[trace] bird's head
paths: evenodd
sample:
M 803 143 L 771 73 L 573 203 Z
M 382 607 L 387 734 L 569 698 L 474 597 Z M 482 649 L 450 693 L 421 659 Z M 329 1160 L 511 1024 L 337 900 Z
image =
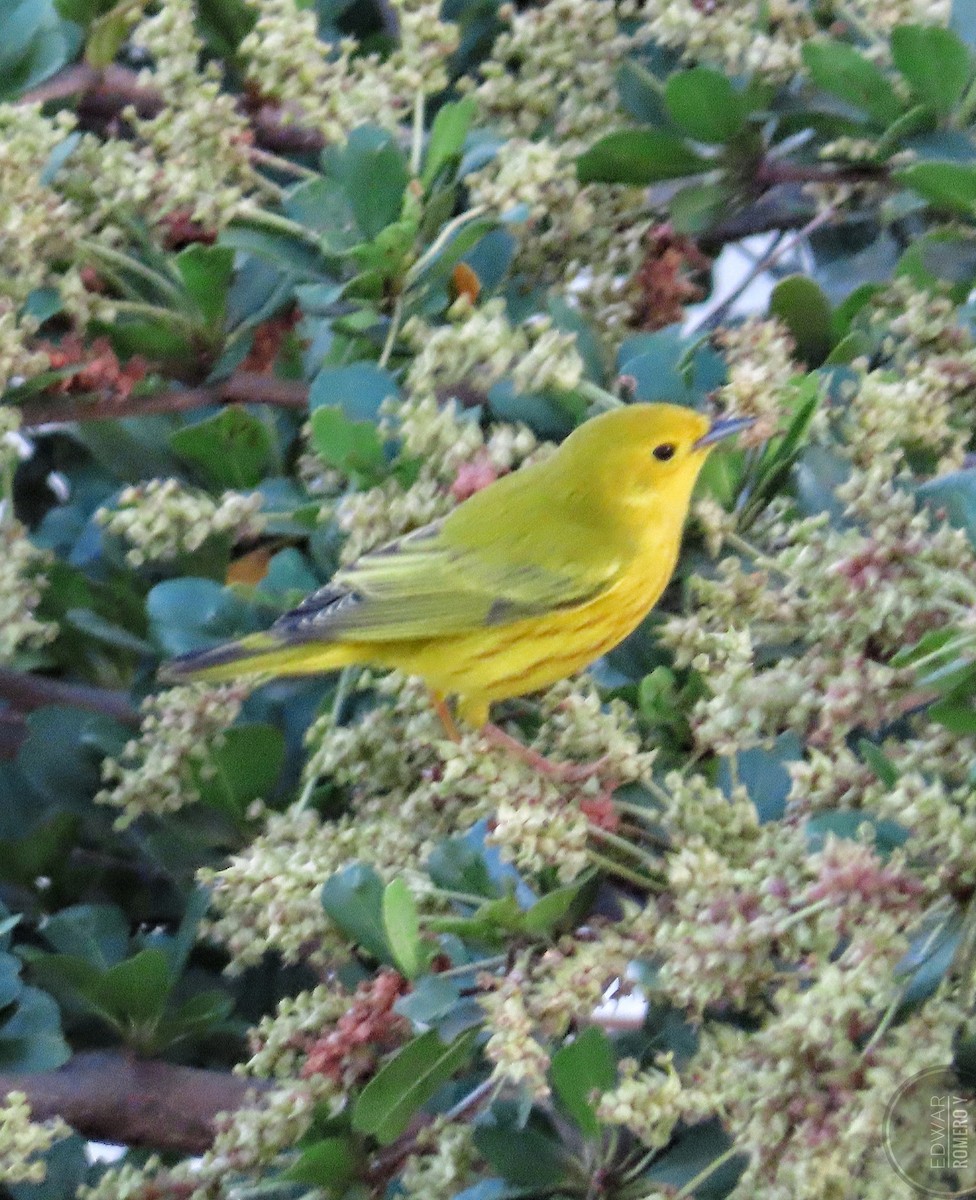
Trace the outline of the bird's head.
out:
M 616 503 L 643 509 L 650 505 L 680 508 L 682 519 L 698 475 L 709 453 L 717 442 L 748 427 L 753 422 L 748 418 L 724 418 L 713 421 L 692 409 L 676 405 L 640 403 L 627 406 L 599 415 L 579 427 L 564 444 L 572 470 L 579 469 L 591 476 L 596 470 Z

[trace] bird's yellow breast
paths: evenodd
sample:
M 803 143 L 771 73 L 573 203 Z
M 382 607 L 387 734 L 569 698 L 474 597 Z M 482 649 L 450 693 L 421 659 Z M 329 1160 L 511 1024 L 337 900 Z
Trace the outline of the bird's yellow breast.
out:
M 484 627 L 437 640 L 396 643 L 383 648 L 383 664 L 423 677 L 431 688 L 442 695 L 457 694 L 461 718 L 477 727 L 486 723 L 490 703 L 542 689 L 584 667 L 616 645 L 634 629 L 658 599 L 674 569 L 678 548 L 677 538 L 670 553 L 657 542 L 652 553 L 642 554 L 627 565 L 615 582 L 600 595 L 583 604 L 504 625 Z M 372 647 L 372 660 L 377 662 L 376 647 Z

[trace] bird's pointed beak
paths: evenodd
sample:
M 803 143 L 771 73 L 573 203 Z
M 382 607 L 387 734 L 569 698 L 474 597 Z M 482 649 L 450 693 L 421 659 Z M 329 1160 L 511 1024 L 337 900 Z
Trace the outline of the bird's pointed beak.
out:
M 755 418 L 745 417 L 720 418 L 713 422 L 709 430 L 692 445 L 694 450 L 706 449 L 724 438 L 731 436 L 751 427 L 755 422 Z

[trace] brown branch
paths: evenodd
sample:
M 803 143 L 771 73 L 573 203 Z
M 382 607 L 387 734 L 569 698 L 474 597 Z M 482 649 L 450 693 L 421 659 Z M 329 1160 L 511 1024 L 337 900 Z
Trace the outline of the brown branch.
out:
M 707 253 L 714 253 L 724 245 L 755 235 L 803 228 L 815 213 L 815 207 L 803 199 L 801 188 L 803 184 L 884 183 L 890 178 L 886 164 L 852 164 L 848 166 L 804 164 L 765 159 L 756 166 L 752 181 L 760 195 L 754 203 L 733 213 L 699 236 L 698 242 Z
M 242 1078 L 226 1072 L 199 1069 L 153 1060 L 142 1060 L 114 1051 L 80 1052 L 57 1071 L 37 1073 L 0 1073 L 0 1097 L 15 1091 L 25 1093 L 35 1119 L 43 1120 L 59 1116 L 84 1137 L 181 1153 L 201 1153 L 211 1146 L 216 1132 L 214 1120 L 218 1113 L 235 1111 L 248 1103 L 248 1092 L 263 1092 L 271 1086 L 268 1081 Z
M 84 709 L 104 715 L 131 726 L 138 726 L 140 718 L 127 692 L 70 683 L 39 675 L 0 668 L 0 699 L 7 701 L 18 713 L 30 712 L 47 705 L 58 704 Z
M 757 166 L 754 178 L 759 187 L 766 189 L 783 184 L 800 183 L 817 183 L 821 184 L 883 182 L 888 178 L 889 172 L 885 164 L 855 164 L 843 166 L 792 163 L 766 159 Z
M 78 113 L 84 119 L 105 123 L 119 119 L 127 108 L 132 107 L 143 118 L 155 117 L 165 107 L 162 95 L 155 87 L 142 83 L 136 71 L 114 65 L 101 71 L 82 63 L 70 66 L 21 96 L 21 103 L 43 103 L 77 98 Z M 325 140 L 320 132 L 294 121 L 278 105 L 264 104 L 251 116 L 256 140 L 262 148 L 280 153 L 317 153 L 325 147 Z
M 775 232 L 784 232 L 802 228 L 810 220 L 814 210 L 810 208 L 802 209 L 792 206 L 788 208 L 781 206 L 756 206 L 735 213 L 726 220 L 721 221 L 702 233 L 697 239 L 699 245 L 704 252 L 714 256 L 727 244 L 740 241 L 753 236 Z
M 260 403 L 304 411 L 308 401 L 308 385 L 298 381 L 283 380 L 257 373 L 238 372 L 222 382 L 193 388 L 167 390 L 150 395 L 133 395 L 123 400 L 108 396 L 94 398 L 66 396 L 25 402 L 21 407 L 23 428 L 34 428 L 47 424 L 76 421 L 121 419 L 125 417 L 167 413 L 179 413 L 217 404 L 242 403 Z

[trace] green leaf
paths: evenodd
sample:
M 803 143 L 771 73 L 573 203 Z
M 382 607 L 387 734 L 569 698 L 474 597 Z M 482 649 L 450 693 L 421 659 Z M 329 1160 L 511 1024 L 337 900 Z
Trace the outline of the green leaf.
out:
M 331 465 L 349 475 L 368 483 L 378 483 L 385 475 L 387 464 L 382 440 L 377 428 L 371 421 L 351 421 L 340 409 L 329 406 L 322 406 L 313 412 L 311 420 L 313 444 L 320 455 Z
M 427 146 L 422 178 L 425 188 L 429 188 L 443 168 L 460 161 L 461 154 L 476 108 L 474 97 L 468 96 L 457 102 L 445 104 L 438 112 L 432 125 Z
M 878 162 L 885 160 L 898 151 L 906 141 L 916 135 L 931 132 L 936 126 L 935 116 L 930 106 L 923 104 L 919 104 L 910 109 L 895 121 L 890 124 L 875 146 L 875 157 Z
M 52 1070 L 60 1066 L 70 1058 L 71 1052 L 62 1034 L 58 1006 L 50 995 L 32 987 L 24 987 L 19 995 L 16 1009 L 6 1022 L 0 1025 L 0 1070 L 33 1072 Z
M 17 759 L 18 765 L 29 783 L 50 803 L 59 807 L 88 812 L 91 798 L 101 785 L 100 762 L 103 755 L 93 747 L 90 735 L 99 734 L 117 741 L 119 736 L 125 737 L 128 730 L 113 720 L 75 708 L 51 706 L 34 711 L 27 718 L 28 736 L 22 745 Z
M 145 1027 L 152 1027 L 163 1014 L 172 985 L 168 962 L 164 953 L 157 949 L 145 949 L 105 971 L 96 994 L 99 1003 L 121 1023 Z
M 176 454 L 196 467 L 209 486 L 220 488 L 253 488 L 259 485 L 274 459 L 274 439 L 268 426 L 245 408 L 236 405 L 223 408 L 219 413 L 179 429 L 170 436 L 170 445 Z
M 20 978 L 21 963 L 15 956 L 5 953 L 0 953 L 0 1010 L 7 1010 L 14 1003 L 25 986 Z
M 220 245 L 251 255 L 268 263 L 279 271 L 288 271 L 300 282 L 320 282 L 328 277 L 328 263 L 310 235 L 301 236 L 301 231 L 270 229 L 255 221 L 249 225 L 246 215 L 235 219 L 233 224 L 221 232 Z M 349 241 L 353 242 L 359 239 L 355 236 Z
M 668 118 L 662 95 L 663 89 L 662 82 L 644 66 L 633 58 L 627 58 L 618 70 L 616 82 L 622 108 L 638 123 L 660 126 L 667 124 Z
M 853 289 L 834 309 L 832 317 L 832 328 L 834 337 L 838 339 L 851 332 L 852 323 L 860 312 L 867 307 L 878 292 L 882 290 L 882 285 L 875 283 L 864 283 Z
M 81 443 L 112 478 L 127 482 L 139 482 L 154 476 L 162 476 L 179 473 L 179 463 L 168 447 L 168 438 L 174 424 L 171 418 L 158 416 L 125 419 L 121 421 L 108 420 L 79 423 L 72 435 Z
M 353 1137 L 329 1137 L 316 1142 L 303 1151 L 299 1159 L 283 1173 L 283 1179 L 323 1190 L 328 1197 L 341 1197 L 359 1170 L 362 1156 Z
M 97 70 L 103 70 L 112 64 L 129 34 L 131 23 L 130 16 L 131 6 L 123 0 L 122 4 L 95 20 L 91 25 L 86 45 L 85 56 L 88 63 Z
M 79 31 L 61 21 L 50 0 L 7 0 L 0 8 L 3 26 L 0 30 L 0 100 L 14 99 L 24 91 L 56 72 L 76 54 L 80 42 Z
M 898 768 L 892 763 L 878 746 L 863 738 L 858 741 L 858 749 L 863 759 L 880 781 L 890 788 L 896 787 L 899 776 Z
M 45 920 L 41 930 L 45 940 L 60 954 L 78 956 L 101 970 L 105 970 L 125 959 L 129 945 L 129 924 L 124 912 L 113 904 L 80 904 L 65 908 Z
M 976 271 L 976 241 L 971 231 L 942 229 L 933 229 L 914 239 L 899 259 L 895 271 L 895 276 L 907 276 L 922 290 L 932 290 L 949 283 L 949 295 L 958 303 L 963 303 L 969 294 Z
M 388 400 L 398 400 L 399 394 L 396 382 L 389 372 L 369 362 L 356 362 L 343 367 L 326 366 L 319 371 L 312 382 L 309 394 L 309 407 L 312 413 L 323 407 L 338 408 L 349 419 L 355 421 L 374 421 L 379 418 L 381 405 Z
M 103 645 L 132 654 L 143 655 L 152 655 L 156 648 L 145 639 L 137 636 L 123 627 L 108 620 L 91 609 L 85 608 L 71 608 L 65 612 L 61 622 L 68 627 Z
M 613 1088 L 616 1082 L 616 1061 L 610 1041 L 601 1028 L 592 1025 L 570 1042 L 564 1042 L 552 1056 L 551 1075 L 554 1090 L 562 1106 L 588 1138 L 596 1139 L 600 1134 L 600 1126 L 592 1099 L 594 1093 L 601 1094 Z
M 550 891 L 530 907 L 523 917 L 522 926 L 527 934 L 534 936 L 549 937 L 560 927 L 576 918 L 582 918 L 585 898 L 591 898 L 597 877 L 595 872 L 588 871 L 573 883 Z
M 951 657 L 955 655 L 955 643 L 958 633 L 948 627 L 927 632 L 915 645 L 902 648 L 892 657 L 891 664 L 896 667 L 911 666 L 921 658 L 935 660 L 942 656 Z
M 285 752 L 284 736 L 278 728 L 269 724 L 247 723 L 228 728 L 219 743 L 212 746 L 207 762 L 201 770 L 197 781 L 202 803 L 229 812 L 234 819 L 242 819 L 253 800 L 269 798 L 284 762 Z
M 164 319 L 136 320 L 120 317 L 104 329 L 120 358 L 125 359 L 135 355 L 142 355 L 155 362 L 165 363 L 170 369 L 177 363 L 192 362 L 197 351 L 186 334 L 173 328 L 172 324 Z M 82 427 L 82 433 L 87 437 L 91 437 L 91 428 Z M 111 422 L 116 429 L 121 423 Z
M 782 488 L 803 452 L 806 435 L 820 401 L 816 375 L 810 374 L 801 379 L 796 388 L 797 397 L 793 420 L 784 436 L 768 442 L 754 471 L 749 491 L 740 511 L 740 526 L 745 529 L 768 502 Z
M 362 240 L 350 200 L 344 188 L 338 180 L 322 176 L 301 182 L 290 189 L 282 202 L 283 211 L 289 219 L 320 235 L 322 248 L 330 255 L 342 255 Z M 335 302 L 335 287 L 324 286 L 329 305 Z
M 383 893 L 382 910 L 385 939 L 393 954 L 397 967 L 406 978 L 414 979 L 426 965 L 427 958 L 420 936 L 420 928 L 417 908 L 412 894 L 402 878 L 397 878 L 387 885 Z
M 867 811 L 840 809 L 820 812 L 806 819 L 805 830 L 811 853 L 821 852 L 829 834 L 839 838 L 853 840 L 859 837 L 861 828 L 866 825 L 873 830 L 876 848 L 882 853 L 887 853 L 903 844 L 908 836 L 908 831 L 894 821 L 877 818 Z
M 234 254 L 229 246 L 194 243 L 180 252 L 175 259 L 175 264 L 183 281 L 186 292 L 208 327 L 220 329 L 225 319 L 228 289 L 232 277 Z
M 353 131 L 343 149 L 327 151 L 324 158 L 329 174 L 341 182 L 347 194 L 361 234 L 365 240 L 371 241 L 385 228 L 399 219 L 402 211 L 404 193 L 409 180 L 407 163 L 392 134 L 374 127 L 364 126 Z
M 197 0 L 196 10 L 197 20 L 211 51 L 220 58 L 232 59 L 244 37 L 252 30 L 258 15 L 248 7 L 245 0 Z
M 945 699 L 931 705 L 925 714 L 931 719 L 942 725 L 955 735 L 967 737 L 976 734 L 976 707 L 968 700 Z
M 850 46 L 838 40 L 805 41 L 801 51 L 803 60 L 814 82 L 824 90 L 853 104 L 867 113 L 876 124 L 887 127 L 900 116 L 903 106 L 892 84 L 880 69 Z
M 439 887 L 450 891 L 489 898 L 497 898 L 500 890 L 493 882 L 483 854 L 464 837 L 457 836 L 443 840 L 432 852 L 427 867 L 432 881 Z
M 566 1154 L 554 1129 L 542 1114 L 533 1111 L 526 1122 L 521 1119 L 520 1105 L 506 1101 L 494 1104 L 486 1115 L 476 1124 L 473 1139 L 477 1148 L 495 1170 L 512 1184 L 546 1193 L 557 1189 L 567 1172 Z
M 352 1122 L 354 1130 L 374 1136 L 381 1144 L 389 1144 L 405 1131 L 413 1115 L 431 1099 L 471 1057 L 480 1030 L 471 1029 L 446 1046 L 435 1031 L 431 1030 L 407 1044 L 370 1081 L 359 1096 L 353 1109 Z
M 103 1005 L 99 993 L 105 972 L 79 956 L 64 954 L 48 954 L 33 947 L 25 947 L 21 953 L 30 966 L 31 978 L 57 999 L 68 1012 L 74 1010 L 89 1014 L 93 1013 L 105 1021 L 114 1022 L 113 1018 Z
M 820 365 L 830 352 L 833 343 L 831 307 L 827 298 L 815 281 L 806 276 L 797 274 L 783 279 L 774 287 L 769 304 L 770 315 L 779 318 L 788 328 L 801 355 L 811 369 Z
M 321 900 L 325 912 L 349 939 L 381 962 L 395 966 L 395 957 L 387 940 L 384 918 L 384 884 L 378 873 L 371 866 L 355 863 L 330 877 L 322 887 Z
M 708 143 L 726 143 L 734 139 L 744 128 L 748 114 L 748 105 L 745 98 L 721 72 L 705 67 L 696 67 L 688 70 L 675 73 L 668 79 L 665 90 L 665 102 L 672 118 L 682 131 L 696 140 Z
M 234 999 L 226 992 L 216 989 L 211 989 L 192 996 L 178 1007 L 175 1012 L 161 1018 L 156 1025 L 153 1043 L 154 1047 L 170 1046 L 179 1041 L 200 1036 L 209 1032 L 227 1020 L 234 1008 Z
M 695 236 L 705 233 L 714 225 L 733 199 L 729 186 L 725 182 L 694 184 L 682 188 L 676 192 L 669 202 L 669 212 L 672 224 L 677 232 Z
M 524 929 L 524 913 L 514 895 L 507 895 L 494 900 L 489 900 L 479 906 L 471 916 L 461 917 L 439 917 L 429 918 L 426 923 L 429 930 L 439 933 L 450 933 L 474 941 L 483 941 L 492 945 L 500 944 L 507 935 L 523 933 Z
M 441 245 L 437 253 L 426 259 L 422 266 L 411 278 L 411 282 L 415 285 L 422 282 L 429 286 L 447 279 L 454 267 L 463 259 L 467 259 L 491 233 L 500 232 L 498 221 L 492 217 L 483 217 L 466 223 Z
M 597 182 L 622 183 L 640 186 L 663 180 L 681 178 L 713 169 L 718 164 L 701 156 L 676 134 L 654 129 L 625 129 L 608 134 L 583 153 L 577 161 L 577 175 L 581 183 Z
M 858 358 L 870 358 L 871 344 L 867 335 L 859 331 L 855 331 L 844 336 L 837 341 L 830 353 L 824 361 L 824 366 L 839 366 L 848 365 Z
M 893 179 L 918 193 L 935 208 L 971 217 L 976 213 L 976 165 L 945 161 L 930 161 L 914 164 L 893 173 Z
M 65 19 L 86 27 L 98 17 L 107 13 L 114 7 L 115 0 L 54 0 L 54 6 L 59 15 Z
M 430 1027 L 450 1016 L 461 1002 L 461 988 L 455 978 L 445 978 L 437 974 L 428 974 L 421 977 L 410 992 L 396 1001 L 395 1011 L 406 1017 L 416 1025 Z
M 894 63 L 920 100 L 930 105 L 942 116 L 948 115 L 961 97 L 969 79 L 971 68 L 969 51 L 963 42 L 951 31 L 936 25 L 902 25 L 894 29 L 891 36 L 891 50 Z
M 151 632 L 166 653 L 173 656 L 204 648 L 218 640 L 256 629 L 253 610 L 230 590 L 209 579 L 186 577 L 162 582 L 151 590 L 146 601 L 146 610 Z
M 917 487 L 916 494 L 927 506 L 941 514 L 955 527 L 965 531 L 972 545 L 976 548 L 976 468 L 972 467 L 937 477 Z

